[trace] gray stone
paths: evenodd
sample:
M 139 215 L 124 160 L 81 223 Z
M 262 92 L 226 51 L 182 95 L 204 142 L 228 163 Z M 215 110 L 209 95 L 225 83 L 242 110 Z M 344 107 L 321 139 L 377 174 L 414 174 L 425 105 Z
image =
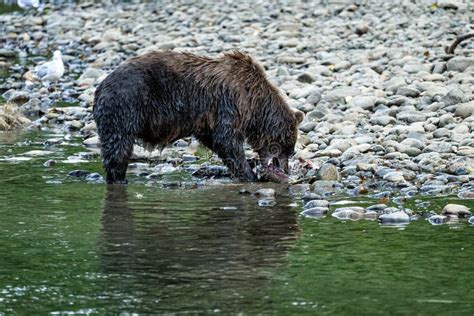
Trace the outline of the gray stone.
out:
M 403 87 L 399 87 L 396 92 L 397 95 L 401 95 L 414 98 L 419 96 L 420 92 L 415 87 L 411 86 L 401 86 Z
M 443 127 L 450 124 L 455 122 L 455 120 L 452 114 L 451 113 L 447 113 L 443 115 L 439 118 L 439 124 L 437 124 L 441 127 Z
M 334 211 L 331 215 L 331 216 L 336 218 L 340 220 L 358 220 L 363 218 L 364 216 L 364 211 L 354 207 L 348 207 L 344 208 L 339 208 Z
M 303 208 L 306 209 L 308 209 L 316 207 L 323 207 L 328 208 L 329 206 L 329 201 L 325 200 L 310 200 L 305 204 Z
M 474 225 L 474 216 L 471 216 L 468 220 L 468 222 L 472 225 Z
M 53 154 L 55 152 L 44 150 L 33 150 L 23 153 L 23 155 L 33 157 L 37 157 L 49 155 Z
M 425 144 L 421 141 L 417 139 L 413 138 L 407 138 L 400 143 L 408 147 L 413 147 L 418 149 L 421 150 L 425 147 Z
M 313 83 L 315 80 L 314 76 L 310 75 L 312 74 L 305 73 L 301 73 L 303 74 L 298 75 L 297 79 L 299 82 L 308 83 Z
M 301 124 L 299 127 L 300 130 L 307 133 L 311 131 L 313 131 L 317 124 L 316 122 L 308 122 Z
M 270 197 L 274 197 L 275 195 L 275 190 L 271 188 L 264 188 L 257 190 L 255 193 L 255 195 L 259 196 Z
M 471 216 L 470 208 L 463 205 L 455 204 L 447 204 L 443 209 L 441 213 L 441 215 L 455 215 L 459 217 L 466 217 Z
M 386 90 L 395 93 L 398 88 L 406 85 L 406 81 L 404 77 L 394 77 L 385 83 L 384 88 Z
M 405 224 L 409 223 L 410 219 L 409 215 L 403 211 L 398 211 L 391 213 L 387 214 L 383 214 L 379 216 L 379 220 L 384 224 Z
M 448 71 L 456 71 L 461 72 L 465 71 L 468 67 L 474 66 L 474 57 L 466 57 L 458 56 L 449 60 L 446 65 Z
M 425 148 L 425 151 L 428 152 L 433 151 L 439 153 L 448 153 L 452 152 L 452 146 L 450 143 L 444 142 L 437 142 L 429 145 Z
M 369 26 L 365 23 L 361 23 L 356 26 L 355 33 L 358 35 L 362 35 L 368 32 L 369 30 Z
M 459 104 L 457 106 L 455 111 L 455 115 L 464 118 L 466 118 L 474 114 L 474 101 L 470 101 L 470 102 Z
M 360 90 L 358 88 L 350 87 L 344 87 L 340 88 L 337 88 L 326 93 L 325 97 L 328 101 L 333 102 L 341 102 L 345 103 L 347 97 L 352 97 L 360 94 Z
M 82 74 L 79 78 L 78 80 L 83 81 L 81 80 L 88 79 L 92 79 L 96 80 L 100 77 L 106 74 L 105 73 L 103 70 L 94 68 L 87 68 Z
M 326 207 L 314 207 L 312 208 L 306 209 L 299 214 L 302 215 L 302 216 L 310 218 L 320 218 L 324 216 L 328 213 L 329 209 Z
M 340 177 L 339 173 L 335 165 L 328 163 L 324 163 L 321 167 L 318 172 L 318 176 L 320 180 L 328 180 L 337 181 L 341 178 Z
M 84 140 L 83 143 L 86 147 L 99 147 L 100 145 L 100 141 L 98 136 L 94 136 Z
M 441 225 L 447 222 L 448 218 L 447 216 L 439 215 L 433 215 L 428 218 L 428 222 L 432 225 Z
M 391 124 L 393 124 L 392 125 L 396 123 L 396 119 L 394 117 L 386 115 L 382 115 L 380 116 L 372 116 L 370 119 L 370 123 L 377 125 L 385 126 Z
M 300 196 L 310 191 L 310 185 L 308 184 L 294 184 L 296 185 L 292 185 L 287 189 L 289 190 L 289 194 L 293 196 Z
M 455 9 L 464 8 L 464 3 L 458 0 L 439 0 L 437 1 L 437 5 L 439 8 L 446 9 Z
M 313 89 L 308 95 L 306 98 L 306 102 L 310 103 L 310 104 L 314 105 L 318 104 L 321 99 L 321 91 L 318 89 Z
M 351 106 L 360 107 L 364 109 L 372 109 L 374 106 L 377 100 L 377 98 L 373 96 L 368 96 L 358 95 L 360 96 L 356 96 L 350 100 L 349 105 Z
M 385 180 L 391 182 L 399 183 L 400 182 L 404 182 L 405 180 L 404 175 L 403 177 L 403 172 L 397 171 L 393 171 L 395 172 L 390 172 L 384 175 L 383 178 Z
M 441 102 L 444 102 L 446 106 L 447 105 L 454 105 L 463 102 L 465 98 L 464 94 L 460 89 L 456 88 L 452 89 L 450 89 L 448 93 L 444 96 L 441 98 Z
M 420 112 L 417 112 L 408 111 L 404 112 L 401 112 L 396 115 L 397 119 L 410 123 L 417 122 L 422 122 L 426 121 L 426 116 L 424 113 Z
M 276 201 L 272 198 L 266 198 L 258 200 L 258 205 L 261 207 L 270 207 L 276 205 Z

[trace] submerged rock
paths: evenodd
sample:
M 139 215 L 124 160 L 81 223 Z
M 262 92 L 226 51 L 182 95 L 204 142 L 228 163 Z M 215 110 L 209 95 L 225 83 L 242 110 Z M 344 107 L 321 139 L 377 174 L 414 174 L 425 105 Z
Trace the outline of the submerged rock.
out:
M 306 217 L 315 218 L 320 218 L 326 215 L 329 209 L 326 207 L 314 207 L 305 210 L 300 213 L 302 215 Z
M 270 207 L 276 205 L 276 201 L 272 198 L 266 198 L 258 200 L 258 205 L 261 207 Z
M 379 216 L 379 221 L 384 224 L 405 224 L 410 222 L 410 218 L 408 214 L 407 214 L 403 211 L 399 211 L 387 214 L 383 214 Z
M 471 216 L 468 220 L 468 222 L 472 225 L 474 225 L 474 216 Z
M 271 188 L 262 188 L 264 189 L 260 189 L 255 192 L 255 195 L 259 196 L 268 197 L 274 197 L 275 195 L 275 190 Z
M 329 201 L 325 200 L 310 200 L 305 204 L 303 208 L 306 209 L 308 209 L 316 207 L 321 207 L 328 208 L 329 206 Z
M 70 172 L 69 171 L 68 176 L 78 178 L 82 178 L 84 179 L 92 173 L 90 171 L 82 170 L 74 170 Z
M 334 211 L 331 215 L 331 216 L 336 218 L 340 220 L 358 220 L 363 218 L 364 214 L 363 209 L 357 208 L 351 208 L 347 207 L 349 208 L 339 208 Z
M 439 215 L 434 215 L 428 218 L 428 222 L 433 225 L 441 225 L 447 222 L 448 218 L 447 216 Z

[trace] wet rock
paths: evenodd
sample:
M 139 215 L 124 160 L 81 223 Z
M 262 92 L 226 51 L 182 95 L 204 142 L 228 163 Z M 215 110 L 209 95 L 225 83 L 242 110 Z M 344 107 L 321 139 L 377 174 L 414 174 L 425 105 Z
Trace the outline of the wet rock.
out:
M 100 183 L 104 182 L 104 178 L 98 173 L 89 173 L 85 178 L 86 181 L 91 182 L 95 182 Z
M 84 179 L 91 174 L 91 172 L 84 170 L 74 170 L 68 173 L 69 178 L 70 177 L 72 177 Z
M 397 211 L 399 212 L 395 212 L 387 214 L 383 214 L 379 216 L 379 221 L 383 224 L 406 224 L 410 222 L 410 218 L 409 215 L 402 211 Z
M 311 218 L 320 218 L 326 215 L 329 209 L 326 207 L 314 207 L 312 208 L 306 209 L 300 213 L 300 215 Z
M 367 220 L 376 220 L 378 217 L 379 216 L 377 212 L 373 211 L 368 211 L 363 214 L 363 218 Z
M 462 199 L 474 199 L 474 190 L 465 190 L 463 191 L 462 191 L 458 193 L 458 197 Z
M 448 221 L 448 217 L 447 216 L 439 215 L 433 215 L 428 218 L 428 222 L 432 225 L 441 225 L 447 222 Z
M 276 201 L 272 198 L 266 198 L 258 200 L 258 205 L 261 207 L 270 207 L 276 205 Z
M 210 165 L 208 166 L 203 166 L 201 167 L 196 171 L 192 173 L 192 176 L 200 178 L 227 178 L 231 176 L 230 172 L 229 171 L 227 167 L 216 165 Z
M 43 166 L 48 167 L 52 167 L 56 165 L 57 163 L 57 161 L 53 160 L 47 160 L 44 164 L 43 162 Z
M 474 216 L 471 216 L 468 220 L 468 222 L 472 225 L 474 225 Z
M 329 206 L 329 201 L 325 200 L 310 200 L 305 204 L 303 208 L 306 209 L 308 209 L 316 207 L 323 207 L 328 208 Z
M 363 218 L 364 216 L 364 209 L 359 207 L 346 207 L 342 208 L 338 208 L 330 215 L 340 220 L 358 220 Z
M 378 204 L 370 206 L 367 209 L 367 211 L 373 211 L 380 212 L 386 209 L 387 207 L 387 205 L 385 204 Z
M 287 189 L 289 190 L 289 194 L 293 196 L 299 196 L 309 192 L 310 190 L 310 185 L 308 184 L 294 184 L 296 185 L 292 185 Z
M 23 153 L 23 155 L 33 157 L 38 157 L 50 155 L 54 153 L 55 152 L 44 150 L 33 150 Z
M 268 197 L 274 197 L 275 195 L 275 190 L 271 188 L 264 188 L 257 190 L 255 193 L 255 195 L 259 196 Z
M 86 147 L 89 147 L 96 148 L 100 146 L 100 141 L 98 136 L 94 136 L 84 140 L 83 143 Z
M 469 208 L 463 205 L 453 204 L 447 204 L 443 209 L 441 213 L 441 215 L 455 215 L 459 217 L 466 217 L 471 216 L 471 213 Z

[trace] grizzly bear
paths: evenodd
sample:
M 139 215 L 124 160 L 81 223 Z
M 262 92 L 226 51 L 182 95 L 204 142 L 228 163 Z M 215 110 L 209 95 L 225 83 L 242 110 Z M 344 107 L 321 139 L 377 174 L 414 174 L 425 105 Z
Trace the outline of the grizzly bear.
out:
M 263 68 L 248 55 L 238 51 L 227 53 L 218 58 L 210 58 L 182 52 L 164 51 L 155 51 L 141 56 L 131 58 L 117 68 L 102 81 L 95 93 L 93 113 L 102 146 L 101 150 L 107 183 L 126 183 L 126 171 L 135 140 L 139 139 L 148 145 L 163 147 L 183 137 L 193 136 L 219 156 L 235 178 L 245 181 L 254 181 L 258 178 L 245 158 L 244 145 L 245 140 L 257 152 L 264 167 L 273 163 L 288 172 L 288 157 L 293 154 L 297 137 L 298 125 L 303 120 L 303 113 L 291 110 L 277 89 L 267 80 Z

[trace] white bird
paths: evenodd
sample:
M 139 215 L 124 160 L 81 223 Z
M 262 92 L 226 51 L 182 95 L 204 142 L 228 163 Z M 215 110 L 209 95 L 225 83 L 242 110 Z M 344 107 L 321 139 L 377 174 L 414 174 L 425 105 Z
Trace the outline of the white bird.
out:
M 64 72 L 64 65 L 62 59 L 62 55 L 60 51 L 56 50 L 53 55 L 52 61 L 46 62 L 42 64 L 35 67 L 34 71 L 37 77 L 43 82 L 48 84 L 52 82 L 56 82 L 63 76 Z
M 38 9 L 40 5 L 40 1 L 38 0 L 17 0 L 17 3 L 20 8 L 25 9 L 35 8 Z

